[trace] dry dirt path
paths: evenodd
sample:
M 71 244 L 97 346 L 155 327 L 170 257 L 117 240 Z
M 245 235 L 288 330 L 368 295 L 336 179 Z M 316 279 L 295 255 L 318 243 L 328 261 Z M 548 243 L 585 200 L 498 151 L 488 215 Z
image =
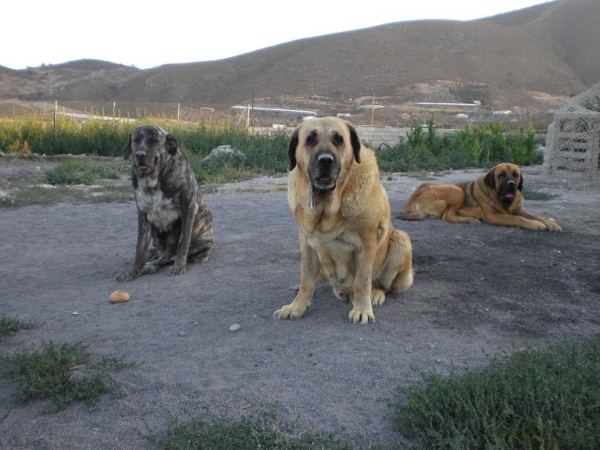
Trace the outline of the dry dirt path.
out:
M 9 352 L 46 342 L 84 342 L 95 355 L 118 355 L 141 365 L 114 374 L 128 392 L 124 398 L 105 397 L 94 411 L 82 403 L 57 413 L 46 412 L 43 404 L 13 405 L 11 388 L 0 382 L 0 417 L 9 414 L 0 425 L 0 449 L 153 449 L 143 433 L 164 431 L 170 415 L 200 414 L 206 409 L 233 417 L 258 407 L 279 404 L 283 417 L 332 431 L 343 429 L 366 442 L 385 444 L 402 439 L 386 420 L 387 408 L 382 399 L 393 397 L 396 385 L 417 379 L 421 370 L 449 371 L 452 364 L 458 367 L 486 362 L 484 351 L 490 354 L 527 344 L 537 344 L 567 336 L 588 336 L 600 333 L 600 181 L 565 175 L 546 176 L 536 167 L 524 170 L 526 187 L 560 195 L 549 201 L 526 201 L 527 208 L 539 215 L 555 217 L 565 230 L 561 233 L 537 232 L 483 225 L 450 224 L 439 221 L 393 222 L 410 234 L 414 248 L 415 285 L 405 294 L 393 296 L 375 310 L 376 324 L 360 327 L 347 322 L 349 306 L 338 302 L 325 285 L 319 285 L 311 311 L 301 321 L 273 321 L 271 313 L 292 299 L 300 276 L 297 232 L 287 205 L 284 178 L 266 178 L 223 186 L 205 197 L 215 219 L 216 249 L 209 262 L 190 266 L 186 275 L 169 278 L 166 270 L 123 285 L 113 279 L 133 261 L 136 233 L 135 204 L 69 204 L 0 209 L 0 293 L 0 313 L 41 323 L 37 329 L 20 332 L 0 348 Z M 419 180 L 394 174 L 384 177 L 394 212 L 399 212 Z M 127 289 L 132 300 L 115 306 L 106 299 L 114 289 Z M 451 172 L 438 180 L 474 179 L 481 171 Z M 240 324 L 238 332 L 229 331 L 232 324 Z

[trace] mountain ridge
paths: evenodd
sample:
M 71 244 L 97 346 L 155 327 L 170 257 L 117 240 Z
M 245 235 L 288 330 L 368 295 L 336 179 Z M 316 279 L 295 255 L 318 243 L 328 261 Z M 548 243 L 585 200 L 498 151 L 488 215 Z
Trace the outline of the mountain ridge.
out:
M 0 99 L 97 102 L 162 103 L 177 102 L 206 105 L 225 110 L 231 106 L 255 101 L 278 106 L 302 106 L 303 99 L 322 98 L 347 104 L 352 99 L 374 96 L 395 105 L 399 114 L 401 103 L 417 98 L 467 102 L 479 101 L 490 109 L 518 109 L 535 112 L 550 110 L 560 101 L 584 91 L 600 80 L 600 27 L 595 26 L 594 17 L 600 16 L 600 3 L 595 0 L 559 0 L 487 18 L 467 22 L 451 21 L 424 21 L 398 22 L 367 28 L 292 41 L 222 60 L 164 65 L 144 70 L 103 61 L 81 60 L 23 70 L 13 70 L 0 66 Z

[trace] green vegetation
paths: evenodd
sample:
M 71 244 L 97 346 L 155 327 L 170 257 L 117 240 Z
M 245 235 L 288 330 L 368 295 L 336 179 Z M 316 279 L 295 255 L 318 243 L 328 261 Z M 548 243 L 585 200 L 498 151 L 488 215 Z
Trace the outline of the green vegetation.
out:
M 136 126 L 151 123 L 161 126 L 176 136 L 182 149 L 191 160 L 200 181 L 220 180 L 267 173 L 285 173 L 287 166 L 287 147 L 289 136 L 283 131 L 272 133 L 257 133 L 231 122 L 213 123 L 202 121 L 194 123 L 173 121 L 149 117 L 137 121 L 92 119 L 82 122 L 72 118 L 58 115 L 55 121 L 49 115 L 31 114 L 0 120 L 0 149 L 16 154 L 30 153 L 51 155 L 80 154 L 100 156 L 119 157 L 130 133 Z M 513 162 L 520 165 L 539 164 L 543 158 L 536 150 L 536 140 L 533 128 L 514 130 L 507 129 L 501 123 L 484 123 L 466 126 L 463 130 L 450 134 L 442 134 L 437 129 L 432 115 L 425 127 L 415 124 L 407 134 L 405 140 L 393 148 L 388 148 L 378 152 L 379 162 L 382 170 L 387 172 L 456 169 L 471 167 L 487 167 L 499 162 Z M 221 145 L 228 145 L 245 153 L 245 159 L 228 158 L 209 162 L 200 162 L 213 149 Z M 62 183 L 60 174 L 54 174 L 57 183 Z M 67 178 L 66 183 L 75 183 Z
M 21 330 L 33 329 L 38 326 L 35 322 L 25 321 L 15 318 L 10 318 L 4 315 L 0 315 L 0 343 L 4 340 Z
M 150 437 L 160 448 L 172 450 L 184 449 L 191 450 L 326 450 L 350 450 L 354 447 L 332 434 L 315 431 L 299 431 L 289 424 L 283 422 L 276 413 L 263 411 L 257 414 L 245 416 L 236 421 L 218 417 L 208 414 L 204 417 L 194 418 L 184 422 L 176 418 L 171 419 L 168 425 L 167 437 L 163 438 L 155 435 Z
M 528 200 L 548 201 L 560 196 L 556 194 L 551 194 L 540 191 L 533 190 L 526 187 L 524 187 L 522 193 L 524 197 Z
M 421 382 L 397 389 L 404 399 L 390 404 L 396 425 L 416 438 L 415 448 L 430 449 L 585 449 L 600 448 L 600 346 L 600 338 L 596 336 L 587 340 L 566 340 L 542 350 L 526 349 L 507 356 L 493 358 L 488 366 L 458 374 L 455 369 L 447 378 L 435 373 L 423 374 Z
M 87 185 L 92 185 L 97 183 L 101 180 L 115 180 L 128 174 L 131 169 L 131 164 L 123 161 L 98 160 L 86 158 L 69 158 L 60 163 L 55 169 L 46 173 L 45 180 L 48 183 L 54 185 L 72 185 L 76 184 Z
M 467 125 L 464 129 L 451 134 L 440 135 L 436 130 L 432 117 L 427 123 L 427 133 L 420 124 L 415 124 L 407 134 L 406 140 L 393 148 L 388 148 L 378 152 L 378 160 L 382 170 L 388 172 L 408 172 L 424 170 L 438 171 L 452 169 L 461 169 L 471 167 L 490 167 L 501 162 L 511 162 L 523 166 L 541 163 L 543 159 L 542 155 L 536 151 L 537 142 L 534 131 L 531 127 L 527 129 L 512 130 L 504 129 L 502 125 L 494 122 L 485 124 Z
M 17 387 L 17 400 L 24 401 L 37 399 L 42 400 L 50 400 L 58 409 L 62 409 L 77 401 L 83 400 L 95 405 L 101 396 L 108 393 L 118 395 L 122 393 L 118 384 L 110 375 L 109 370 L 118 370 L 132 366 L 118 358 L 106 356 L 94 362 L 85 345 L 81 343 L 67 344 L 58 344 L 50 342 L 45 344 L 41 350 L 27 350 L 9 355 L 0 352 L 0 369 L 10 383 Z

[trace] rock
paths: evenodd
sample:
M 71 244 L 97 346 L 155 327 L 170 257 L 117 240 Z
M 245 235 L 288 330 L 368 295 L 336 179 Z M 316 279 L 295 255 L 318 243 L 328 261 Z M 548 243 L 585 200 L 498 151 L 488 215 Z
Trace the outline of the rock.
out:
M 245 154 L 239 150 L 233 148 L 229 145 L 221 145 L 212 150 L 209 155 L 208 155 L 201 161 L 206 161 L 211 159 L 220 158 L 231 158 L 237 160 L 245 160 L 246 158 Z

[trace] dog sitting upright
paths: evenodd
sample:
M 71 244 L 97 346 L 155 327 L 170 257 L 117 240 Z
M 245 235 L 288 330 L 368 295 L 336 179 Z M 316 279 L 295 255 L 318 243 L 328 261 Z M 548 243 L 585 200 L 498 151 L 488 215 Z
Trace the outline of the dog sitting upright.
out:
M 211 213 L 203 200 L 200 190 L 188 161 L 178 147 L 177 139 L 158 126 L 146 125 L 137 128 L 133 131 L 124 150 L 125 159 L 133 156 L 132 182 L 138 213 L 138 237 L 134 264 L 128 271 L 117 276 L 117 281 L 130 281 L 141 275 L 154 273 L 163 266 L 171 265 L 169 276 L 184 274 L 187 269 L 187 262 L 199 262 L 207 260 L 213 245 L 213 226 Z M 148 252 L 150 237 L 154 247 Z

